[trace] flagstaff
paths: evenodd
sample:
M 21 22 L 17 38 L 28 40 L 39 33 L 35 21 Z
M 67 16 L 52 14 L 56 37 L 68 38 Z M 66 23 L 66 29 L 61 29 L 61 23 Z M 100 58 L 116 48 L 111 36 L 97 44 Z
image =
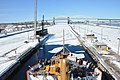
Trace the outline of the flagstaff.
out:
M 36 39 L 36 34 L 37 22 L 37 0 L 34 0 L 34 39 Z

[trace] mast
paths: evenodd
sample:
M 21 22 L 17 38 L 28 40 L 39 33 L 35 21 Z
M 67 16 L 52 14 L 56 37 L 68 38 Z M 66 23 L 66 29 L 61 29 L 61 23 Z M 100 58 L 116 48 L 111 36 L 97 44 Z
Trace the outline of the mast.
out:
M 42 22 L 42 32 L 44 29 L 44 14 L 43 16 L 42 19 L 43 17 Z
M 65 47 L 64 46 L 65 42 L 64 35 L 64 28 L 63 30 L 63 52 L 65 52 Z
M 36 33 L 37 21 L 37 0 L 34 0 L 34 39 L 36 39 Z

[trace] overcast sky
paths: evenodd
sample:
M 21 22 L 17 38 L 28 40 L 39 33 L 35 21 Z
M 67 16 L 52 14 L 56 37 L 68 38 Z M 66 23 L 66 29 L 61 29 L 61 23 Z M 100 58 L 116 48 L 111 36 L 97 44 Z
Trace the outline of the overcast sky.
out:
M 38 8 L 36 9 L 38 10 L 37 15 L 39 21 L 42 17 L 42 15 L 45 15 L 45 18 L 51 18 L 55 16 L 76 16 L 85 17 L 102 18 L 120 18 L 120 0 L 37 0 L 38 4 L 37 5 Z M 34 20 L 34 0 L 0 0 L 0 23 L 3 22 L 15 22 L 30 21 Z

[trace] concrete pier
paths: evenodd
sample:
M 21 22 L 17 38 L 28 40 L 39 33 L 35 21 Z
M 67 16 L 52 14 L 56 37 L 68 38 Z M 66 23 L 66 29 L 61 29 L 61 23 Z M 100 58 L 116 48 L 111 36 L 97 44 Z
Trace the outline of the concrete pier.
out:
M 81 37 L 80 32 L 79 34 L 77 30 L 75 30 L 71 25 L 71 28 L 76 36 L 79 38 L 79 41 L 84 48 L 91 56 L 97 63 L 100 68 L 103 72 L 105 72 L 110 75 L 112 75 L 108 77 L 111 79 L 112 77 L 112 79 L 119 80 L 120 78 L 120 72 L 118 66 L 114 65 L 111 65 L 111 61 L 116 61 L 120 59 L 120 56 L 118 54 L 111 50 L 108 52 L 104 53 L 106 52 L 102 52 L 98 49 L 90 42 L 92 41 L 90 41 L 86 38 L 85 37 Z M 103 53 L 105 55 L 107 53 L 108 53 L 106 56 L 106 57 L 100 55 L 103 55 L 100 53 Z M 115 58 L 110 58 L 111 59 L 107 58 L 107 55 L 108 57 L 112 56 L 110 57 L 114 57 Z
M 17 38 L 16 41 L 16 43 L 15 43 L 11 43 L 16 45 L 12 46 L 13 47 L 7 47 L 8 46 L 10 45 L 5 43 L 6 47 L 7 49 L 8 48 L 7 50 L 11 50 L 6 53 L 0 54 L 0 64 L 1 62 L 0 67 L 1 65 L 0 74 L 0 80 L 7 80 L 5 79 L 9 76 L 21 65 L 33 54 L 38 50 L 40 46 L 49 36 L 47 35 L 38 39 L 41 39 L 39 40 L 37 39 L 33 41 L 34 40 L 29 41 L 28 43 L 24 43 L 24 39 L 23 41 L 21 40 L 22 41 L 18 40 L 21 38 Z M 28 32 L 30 31 L 24 31 L 26 32 L 22 32 L 15 34 L 13 34 L 13 36 L 11 34 L 9 38 L 11 37 L 15 38 L 16 37 L 12 37 L 17 35 L 18 36 L 22 34 L 24 35 Z M 8 40 L 14 41 L 13 40 L 15 39 L 11 40 L 12 38 Z M 7 39 L 7 37 L 3 38 L 3 39 Z M 15 44 L 17 43 L 20 43 L 17 45 Z M 11 48 L 16 47 L 13 49 Z M 2 41 L 2 39 L 0 40 Z M 2 45 L 1 46 L 2 48 Z

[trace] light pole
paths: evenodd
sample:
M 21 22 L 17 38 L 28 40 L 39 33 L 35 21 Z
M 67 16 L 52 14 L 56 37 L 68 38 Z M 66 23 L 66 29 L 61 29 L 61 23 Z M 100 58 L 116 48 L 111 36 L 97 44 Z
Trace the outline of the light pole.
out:
M 37 21 L 37 0 L 34 0 L 34 39 L 36 39 L 36 33 Z
M 102 42 L 103 34 L 103 28 L 101 28 L 101 40 Z
M 118 53 L 119 55 L 120 45 L 120 38 L 118 38 L 119 42 L 118 40 Z
M 55 17 L 53 17 L 53 25 L 55 25 Z
M 80 25 L 79 27 L 79 34 L 80 32 Z

